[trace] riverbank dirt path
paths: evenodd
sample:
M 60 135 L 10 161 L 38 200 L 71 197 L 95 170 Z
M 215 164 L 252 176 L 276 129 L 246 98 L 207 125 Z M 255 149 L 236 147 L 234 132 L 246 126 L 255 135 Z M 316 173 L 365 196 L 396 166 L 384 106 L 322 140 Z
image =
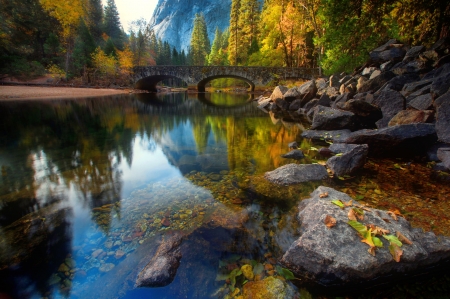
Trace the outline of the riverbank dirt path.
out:
M 61 87 L 42 87 L 20 86 L 0 86 L 0 101 L 30 100 L 60 99 L 65 99 L 83 97 L 89 97 L 104 96 L 129 93 L 131 90 L 107 89 L 79 88 Z

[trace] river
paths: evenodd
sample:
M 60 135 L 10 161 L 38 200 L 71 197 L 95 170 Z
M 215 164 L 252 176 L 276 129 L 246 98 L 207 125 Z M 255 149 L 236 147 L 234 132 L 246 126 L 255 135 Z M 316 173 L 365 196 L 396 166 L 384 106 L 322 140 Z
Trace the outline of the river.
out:
M 325 159 L 318 154 L 317 149 L 328 144 L 315 144 L 300 138 L 304 125 L 271 118 L 258 109 L 248 94 L 233 95 L 224 93 L 202 94 L 175 93 L 166 95 L 141 94 L 62 100 L 0 102 L 0 298 L 227 298 L 238 287 L 241 291 L 247 282 L 241 274 L 232 278 L 231 271 L 245 264 L 251 264 L 259 278 L 288 276 L 276 261 L 299 234 L 296 222 L 297 204 L 321 184 L 343 191 L 358 200 L 379 208 L 395 208 L 401 210 L 413 225 L 450 236 L 450 205 L 447 201 L 450 188 L 446 178 L 434 177 L 426 162 L 382 159 L 370 159 L 358 176 L 286 187 L 273 186 L 263 178 L 264 173 L 289 163 L 323 163 Z M 181 248 L 183 255 L 176 277 L 168 286 L 157 288 L 134 288 L 136 276 L 149 260 L 166 237 L 181 231 L 187 236 Z M 368 291 L 366 297 L 383 295 L 390 297 L 446 296 L 449 276 L 436 274 L 420 285 L 406 282 Z M 342 290 L 330 294 L 315 286 L 294 281 L 285 281 L 300 298 L 351 296 L 353 290 Z M 307 158 L 299 162 L 281 158 L 292 141 L 298 141 Z M 230 221 L 242 216 L 245 224 L 242 228 L 229 225 Z

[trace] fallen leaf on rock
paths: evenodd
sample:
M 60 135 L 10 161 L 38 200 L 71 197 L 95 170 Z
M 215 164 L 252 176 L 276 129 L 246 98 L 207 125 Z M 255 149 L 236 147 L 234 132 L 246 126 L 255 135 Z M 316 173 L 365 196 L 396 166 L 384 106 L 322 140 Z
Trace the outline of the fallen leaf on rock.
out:
M 396 214 L 391 211 L 388 211 L 387 214 L 391 216 L 395 221 L 398 221 L 398 219 L 396 215 Z
M 412 245 L 412 241 L 411 241 L 407 238 L 401 233 L 398 230 L 396 233 L 397 237 L 400 241 L 409 245 Z
M 376 248 L 374 245 L 374 247 L 370 247 L 368 250 L 369 253 L 373 256 L 375 256 L 375 252 Z
M 324 192 L 326 193 L 322 193 L 318 196 L 321 198 L 325 198 L 328 197 L 328 192 Z
M 353 221 L 357 221 L 356 215 L 354 210 L 352 209 L 350 209 L 348 213 L 348 219 Z
M 373 224 L 369 224 L 369 226 L 372 230 L 372 232 L 376 235 L 385 235 L 389 233 L 390 231 L 374 225 Z
M 383 235 L 383 239 L 384 238 L 390 242 L 392 244 L 394 244 L 398 246 L 399 247 L 401 247 L 403 244 L 402 243 L 396 236 L 392 235 Z
M 336 219 L 333 217 L 329 215 L 328 214 L 325 218 L 324 222 L 327 227 L 330 228 L 334 227 L 336 224 Z
M 393 243 L 391 243 L 389 247 L 389 250 L 391 254 L 396 262 L 400 262 L 400 259 L 403 253 L 403 251 L 400 247 Z
M 349 207 L 353 205 L 353 200 L 349 200 L 348 202 L 343 202 L 346 207 Z
M 342 209 L 346 208 L 345 207 L 344 203 L 340 200 L 334 200 L 330 202 L 338 206 Z

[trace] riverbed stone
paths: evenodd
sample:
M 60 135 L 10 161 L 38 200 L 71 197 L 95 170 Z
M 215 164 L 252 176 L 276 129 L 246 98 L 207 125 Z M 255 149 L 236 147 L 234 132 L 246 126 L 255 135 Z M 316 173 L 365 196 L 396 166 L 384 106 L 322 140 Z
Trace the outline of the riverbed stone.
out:
M 287 164 L 276 169 L 265 173 L 265 178 L 269 181 L 275 184 L 282 185 L 291 185 L 305 182 L 322 180 L 328 177 L 328 174 L 325 167 L 321 165 L 317 164 Z
M 311 80 L 307 82 L 298 87 L 298 92 L 300 93 L 301 101 L 301 105 L 303 106 L 312 99 L 314 98 L 317 92 L 317 88 L 315 82 L 315 80 Z
M 439 148 L 437 152 L 437 156 L 440 161 L 442 161 L 442 162 L 446 168 L 450 170 L 450 144 L 449 147 L 445 148 Z
M 427 49 L 423 46 L 419 45 L 420 46 L 415 46 L 410 48 L 406 53 L 404 58 L 403 61 L 408 62 L 409 62 L 417 58 L 422 53 Z
M 311 129 L 316 130 L 331 130 L 350 129 L 354 127 L 354 113 L 348 111 L 344 111 L 328 107 L 320 106 L 315 106 L 315 112 L 312 123 Z
M 446 101 L 438 107 L 437 112 L 436 129 L 437 135 L 440 141 L 447 143 L 450 143 L 450 101 Z
M 375 92 L 378 90 L 385 84 L 397 75 L 390 71 L 387 71 L 382 73 L 378 76 L 366 82 L 358 89 L 358 93 L 366 92 L 373 91 L 371 92 Z
M 433 80 L 434 79 L 426 79 L 428 80 L 423 79 L 422 80 L 410 83 L 405 84 L 402 89 L 402 91 L 401 93 L 406 97 L 407 97 L 411 94 L 427 86 L 432 84 Z
M 413 110 L 402 110 L 396 115 L 391 119 L 388 125 L 390 127 L 398 125 L 401 125 L 417 123 L 427 123 L 431 121 L 433 117 L 434 113 L 434 111 L 430 110 L 419 110 L 421 111 Z
M 365 145 L 356 145 L 348 151 L 342 153 L 342 155 L 332 157 L 328 159 L 326 163 L 327 167 L 331 170 L 334 175 L 338 176 L 342 176 L 346 175 L 351 174 L 360 169 L 364 166 L 369 150 L 368 145 L 364 144 Z
M 355 125 L 361 128 L 375 128 L 375 123 L 383 117 L 382 111 L 379 107 L 369 103 L 361 99 L 360 100 L 352 99 L 344 104 L 341 109 L 351 112 L 355 114 Z
M 295 149 L 285 154 L 281 155 L 281 157 L 286 158 L 298 160 L 305 158 L 305 157 L 302 151 L 298 149 Z
M 419 110 L 426 110 L 432 107 L 433 101 L 431 94 L 427 93 L 428 94 L 421 95 L 415 98 L 407 104 L 407 107 L 413 108 Z
M 329 146 L 329 150 L 334 153 L 337 154 L 345 153 L 349 152 L 355 148 L 359 146 L 360 145 L 354 144 L 338 143 L 334 143 Z
M 285 94 L 284 92 L 283 99 L 289 103 L 295 100 L 300 98 L 300 93 L 299 93 L 297 88 L 293 87 L 295 88 L 290 88 Z
M 171 236 L 164 239 L 157 251 L 151 260 L 138 275 L 136 282 L 136 287 L 162 287 L 171 283 L 175 277 L 178 268 L 180 264 L 181 256 L 180 247 L 183 239 L 182 234 L 176 233 Z
M 410 154 L 420 154 L 425 152 L 429 146 L 437 141 L 436 130 L 433 124 L 408 124 L 406 125 L 398 125 L 377 130 L 363 130 L 352 132 L 347 139 L 343 141 L 344 143 L 357 144 L 369 144 L 369 155 L 386 156 L 402 156 Z
M 434 79 L 431 85 L 431 94 L 433 97 L 433 99 L 436 99 L 447 92 L 449 90 L 450 86 L 450 72 L 438 77 Z
M 383 245 L 381 248 L 377 247 L 373 256 L 368 252 L 369 246 L 362 242 L 356 230 L 348 224 L 348 214 L 350 207 L 342 209 L 330 201 L 337 200 L 347 202 L 353 199 L 348 195 L 328 187 L 320 186 L 312 193 L 310 198 L 301 201 L 298 207 L 299 212 L 297 218 L 300 224 L 300 236 L 283 255 L 281 263 L 295 274 L 310 279 L 319 284 L 327 286 L 338 285 L 349 285 L 371 284 L 371 280 L 376 278 L 390 280 L 396 277 L 402 277 L 406 272 L 422 270 L 426 271 L 428 267 L 446 261 L 450 258 L 450 238 L 441 236 L 437 237 L 433 232 L 424 232 L 420 229 L 411 227 L 408 221 L 402 217 L 395 219 L 385 211 L 376 209 L 364 210 L 364 220 L 358 220 L 364 225 L 372 224 L 387 230 L 393 235 L 399 232 L 413 243 L 411 244 L 402 243 L 403 254 L 399 262 L 395 262 L 389 250 L 389 243 L 386 239 L 379 237 Z M 324 222 L 327 215 L 336 219 L 336 225 L 328 229 Z M 358 203 L 354 202 L 353 206 L 361 207 Z
M 445 102 L 450 102 L 450 91 L 448 91 L 448 92 L 444 94 L 438 98 L 433 101 L 433 106 L 435 107 L 436 111 L 440 106 L 442 104 Z
M 277 277 L 270 276 L 258 281 L 251 281 L 245 284 L 243 288 L 243 293 L 242 298 L 245 299 L 292 299 L 297 298 L 294 288 L 285 281 Z
M 403 75 L 397 76 L 393 78 L 387 83 L 386 88 L 398 91 L 401 91 L 405 85 L 410 83 L 419 81 L 420 80 L 420 76 L 416 73 L 409 73 Z

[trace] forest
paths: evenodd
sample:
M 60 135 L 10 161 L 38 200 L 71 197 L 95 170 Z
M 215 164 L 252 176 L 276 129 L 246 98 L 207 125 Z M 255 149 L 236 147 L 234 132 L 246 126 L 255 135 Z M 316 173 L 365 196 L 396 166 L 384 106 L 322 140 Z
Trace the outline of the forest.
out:
M 439 39 L 449 36 L 450 10 L 450 1 L 436 0 L 296 0 L 232 0 L 229 28 L 223 31 L 208 32 L 204 16 L 200 13 L 195 16 L 190 47 L 186 51 L 174 48 L 169 43 L 158 38 L 148 22 L 143 19 L 134 21 L 129 32 L 124 32 L 114 0 L 108 0 L 104 8 L 100 0 L 53 1 L 49 0 L 0 0 L 0 77 L 9 76 L 24 78 L 49 74 L 58 80 L 77 80 L 85 84 L 111 83 L 127 85 L 134 66 L 167 65 L 223 65 L 301 67 L 321 67 L 324 73 L 349 72 L 367 60 L 369 51 L 392 37 L 410 45 L 421 45 L 430 46 Z

